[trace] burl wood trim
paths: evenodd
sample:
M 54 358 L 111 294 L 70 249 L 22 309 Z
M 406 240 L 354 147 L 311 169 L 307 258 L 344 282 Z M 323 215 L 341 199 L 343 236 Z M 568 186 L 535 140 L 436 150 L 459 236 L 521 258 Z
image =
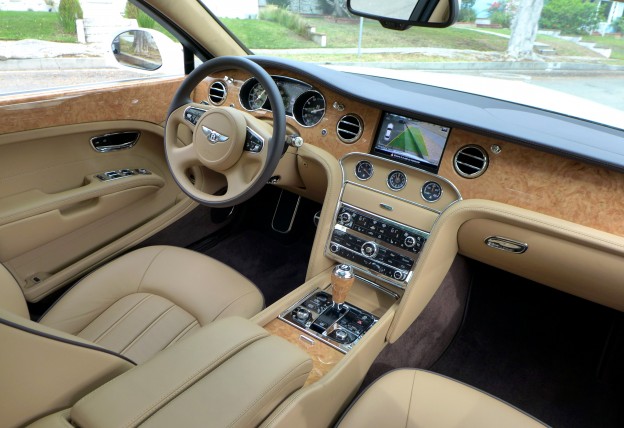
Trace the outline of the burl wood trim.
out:
M 344 355 L 335 349 L 321 342 L 279 319 L 274 319 L 263 327 L 272 334 L 281 337 L 294 344 L 306 352 L 311 357 L 313 364 L 313 368 L 304 386 L 306 386 L 317 381 L 326 374 L 342 359 Z M 307 336 L 314 341 L 314 345 L 300 339 L 301 335 Z
M 327 151 L 339 159 L 347 153 L 356 152 L 368 153 L 373 143 L 376 129 L 382 113 L 379 109 L 363 104 L 354 101 L 326 88 L 325 86 L 314 83 L 314 88 L 324 96 L 326 104 L 326 111 L 325 115 L 319 124 L 307 128 L 299 125 L 293 118 L 287 117 L 287 123 L 292 129 L 296 129 L 300 136 L 304 138 L 305 143 L 314 145 Z M 239 96 L 241 85 L 251 77 L 247 72 L 236 70 L 229 70 L 214 75 L 204 80 L 208 85 L 215 80 L 225 81 L 225 76 L 234 81 L 227 84 L 228 94 L 226 100 L 222 105 L 234 107 L 241 110 L 245 110 L 240 103 Z M 364 127 L 362 135 L 355 143 L 349 144 L 344 143 L 338 138 L 336 129 L 339 119 L 346 114 L 353 114 L 359 116 Z M 278 75 L 297 79 L 309 83 L 309 79 L 288 71 L 266 68 L 267 72 L 272 75 Z M 272 112 L 254 111 L 250 113 L 259 118 L 272 119 Z M 344 111 L 339 111 L 332 107 L 335 102 L 344 106 Z M 326 129 L 326 136 L 321 132 Z
M 442 161 L 439 173 L 454 183 L 460 191 L 464 199 L 476 198 L 496 201 L 531 210 L 618 235 L 624 237 L 624 184 L 624 174 L 615 171 L 507 142 L 486 137 L 463 130 L 455 129 L 451 133 Z M 456 173 L 452 164 L 454 155 L 458 149 L 468 144 L 477 144 L 486 150 L 489 156 L 489 167 L 483 175 L 475 179 L 466 179 Z M 501 153 L 497 155 L 490 150 L 493 143 L 501 147 Z
M 182 77 L 177 78 L 155 79 L 127 82 L 113 82 L 90 88 L 74 88 L 61 91 L 30 94 L 22 94 L 0 97 L 0 133 L 9 133 L 58 126 L 103 121 L 126 120 L 135 120 L 161 124 L 165 121 L 168 108 L 175 92 L 182 81 Z

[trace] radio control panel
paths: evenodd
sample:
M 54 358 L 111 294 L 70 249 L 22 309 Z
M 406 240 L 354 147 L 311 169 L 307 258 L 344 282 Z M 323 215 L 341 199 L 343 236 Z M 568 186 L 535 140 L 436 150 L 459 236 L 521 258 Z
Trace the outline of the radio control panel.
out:
M 344 203 L 340 203 L 337 213 L 335 224 L 327 245 L 326 254 L 339 261 L 353 264 L 355 268 L 370 274 L 394 285 L 404 288 L 410 279 L 415 263 L 429 236 L 427 232 L 404 225 L 357 208 Z

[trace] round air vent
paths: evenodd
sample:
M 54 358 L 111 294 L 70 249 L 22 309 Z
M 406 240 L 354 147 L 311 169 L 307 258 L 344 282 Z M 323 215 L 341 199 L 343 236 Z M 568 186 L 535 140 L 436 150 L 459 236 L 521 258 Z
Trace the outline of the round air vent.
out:
M 458 150 L 454 157 L 454 168 L 459 175 L 466 178 L 475 178 L 483 174 L 487 168 L 489 160 L 488 161 L 488 156 L 484 149 L 476 145 L 467 145 Z
M 363 129 L 362 121 L 358 116 L 351 114 L 347 114 L 341 118 L 338 122 L 337 127 L 337 134 L 341 141 L 350 144 L 356 142 L 360 137 L 362 133 Z
M 227 95 L 227 91 L 226 87 L 224 83 L 220 81 L 216 81 L 210 85 L 209 92 L 209 99 L 213 105 L 219 105 L 224 102 Z

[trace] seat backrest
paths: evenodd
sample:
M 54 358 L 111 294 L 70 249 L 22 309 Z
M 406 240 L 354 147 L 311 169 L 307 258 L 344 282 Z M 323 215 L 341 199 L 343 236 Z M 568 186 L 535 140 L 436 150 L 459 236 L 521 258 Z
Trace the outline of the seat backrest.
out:
M 25 318 L 29 317 L 27 305 L 21 289 L 16 281 L 6 268 L 0 264 L 0 308 L 4 309 L 15 314 Z
M 0 398 L 0 426 L 5 427 L 21 426 L 47 414 L 70 407 L 79 399 L 91 391 L 134 366 L 132 362 L 116 354 L 77 337 L 46 326 L 30 321 L 26 303 L 20 288 L 8 271 L 0 264 Z

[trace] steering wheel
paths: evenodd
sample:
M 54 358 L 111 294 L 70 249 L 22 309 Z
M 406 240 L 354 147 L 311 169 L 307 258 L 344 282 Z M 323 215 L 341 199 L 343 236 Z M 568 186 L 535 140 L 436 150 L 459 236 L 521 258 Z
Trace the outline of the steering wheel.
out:
M 277 86 L 268 73 L 259 65 L 244 57 L 223 56 L 203 63 L 187 76 L 175 94 L 170 106 L 165 127 L 165 152 L 170 171 L 180 188 L 190 197 L 198 202 L 211 207 L 228 207 L 244 202 L 258 192 L 272 176 L 283 153 L 286 122 L 284 105 Z M 232 69 L 245 70 L 258 80 L 268 95 L 273 115 L 272 126 L 248 113 L 229 107 L 221 107 L 192 103 L 191 93 L 200 82 L 211 74 Z M 202 166 L 226 176 L 227 190 L 223 195 L 214 195 L 196 187 L 187 175 L 187 170 L 194 166 Z M 187 126 L 193 133 L 192 143 L 183 147 L 178 141 L 179 125 Z

